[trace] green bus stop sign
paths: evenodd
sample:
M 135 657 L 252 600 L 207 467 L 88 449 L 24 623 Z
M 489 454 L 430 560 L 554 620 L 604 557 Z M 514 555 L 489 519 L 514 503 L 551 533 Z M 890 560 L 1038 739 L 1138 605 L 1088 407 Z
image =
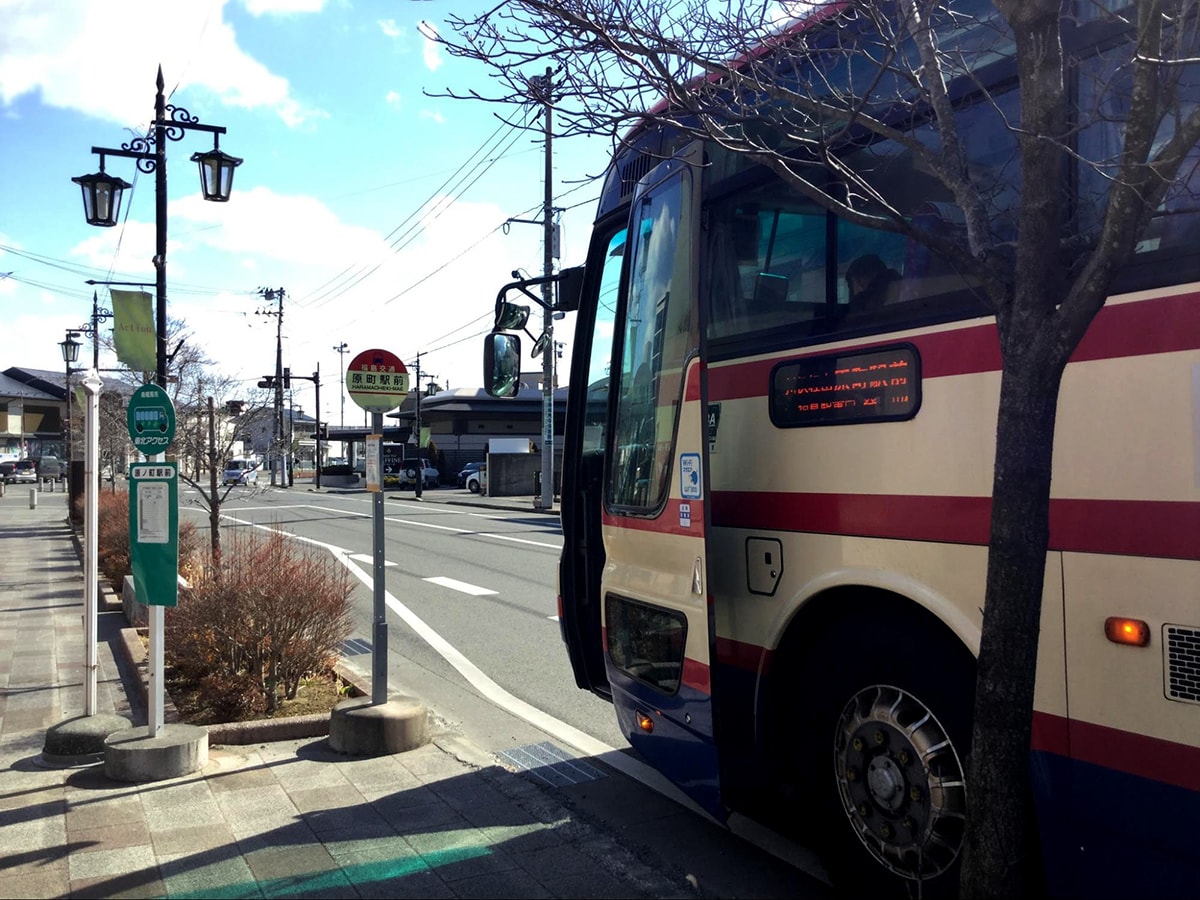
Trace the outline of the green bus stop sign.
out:
M 130 438 L 134 446 L 147 456 L 163 452 L 173 443 L 176 429 L 176 418 L 173 403 L 164 389 L 156 385 L 150 384 L 139 387 L 133 394 L 127 406 L 127 427 Z

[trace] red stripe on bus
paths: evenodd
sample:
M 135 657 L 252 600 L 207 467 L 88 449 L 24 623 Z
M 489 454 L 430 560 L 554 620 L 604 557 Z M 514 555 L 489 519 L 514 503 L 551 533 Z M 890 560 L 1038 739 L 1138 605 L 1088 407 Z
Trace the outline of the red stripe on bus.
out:
M 1200 791 L 1200 747 L 1186 745 L 1162 739 L 1077 720 L 1065 720 L 1069 732 L 1070 758 L 1075 760 L 1131 774 L 1194 791 Z
M 989 538 L 991 501 L 983 497 L 750 492 L 716 491 L 710 497 L 713 527 L 724 527 L 985 545 Z M 1200 560 L 1200 502 L 1167 501 L 1051 499 L 1050 512 L 1050 549 L 1055 550 Z
M 695 537 L 703 537 L 704 520 L 704 502 L 697 500 L 687 500 L 690 510 L 690 526 L 681 526 L 679 517 L 681 501 L 677 499 L 670 499 L 666 504 L 661 513 L 653 518 L 616 515 L 606 512 L 602 514 L 602 523 L 606 526 L 623 529 Z
M 685 686 L 711 696 L 710 666 L 685 656 L 683 661 L 682 674 L 682 682 Z
M 697 402 L 701 399 L 700 382 L 700 375 L 702 367 L 698 362 L 690 366 L 687 375 L 687 379 L 685 385 L 685 401 L 690 401 Z
M 719 663 L 754 673 L 768 669 L 771 652 L 758 645 L 728 638 L 716 637 L 716 656 Z
M 1071 358 L 1071 362 L 1128 357 L 1200 349 L 1200 294 L 1190 293 L 1105 307 L 1098 315 Z M 919 349 L 922 379 L 1000 371 L 1002 362 L 995 323 L 988 323 L 904 338 Z M 834 353 L 851 353 L 896 343 L 891 337 L 831 350 L 826 347 L 817 347 L 767 360 L 712 366 L 709 371 L 709 402 L 768 396 L 771 369 L 784 359 L 797 359 Z
M 1065 757 L 1070 757 L 1069 720 L 1063 717 L 1047 713 L 1039 712 L 1035 710 L 1032 719 L 1031 750 L 1051 753 Z

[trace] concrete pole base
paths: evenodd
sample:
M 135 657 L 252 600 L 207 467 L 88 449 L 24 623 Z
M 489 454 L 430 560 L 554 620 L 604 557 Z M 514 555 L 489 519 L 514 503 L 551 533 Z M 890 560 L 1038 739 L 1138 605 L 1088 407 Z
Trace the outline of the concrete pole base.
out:
M 204 727 L 173 723 L 160 728 L 156 736 L 151 737 L 147 726 L 133 728 L 110 735 L 105 741 L 104 755 L 105 775 L 112 780 L 124 782 L 143 782 L 158 781 L 193 773 L 204 767 L 208 761 L 208 732 Z
M 418 748 L 428 742 L 428 711 L 423 705 L 410 698 L 397 699 L 378 705 L 373 705 L 370 697 L 360 697 L 341 702 L 331 712 L 329 742 L 333 751 L 354 756 L 376 756 L 402 752 Z
M 103 758 L 106 740 L 110 734 L 129 729 L 132 723 L 125 717 L 113 714 L 97 714 L 89 716 L 85 715 L 65 720 L 47 729 L 41 762 L 50 766 L 66 766 L 100 762 Z

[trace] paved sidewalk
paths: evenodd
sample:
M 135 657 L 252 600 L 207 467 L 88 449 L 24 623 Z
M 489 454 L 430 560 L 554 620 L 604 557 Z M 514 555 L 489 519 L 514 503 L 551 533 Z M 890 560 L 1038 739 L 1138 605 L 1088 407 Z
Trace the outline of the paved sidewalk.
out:
M 31 510 L 28 488 L 11 486 L 0 500 L 0 897 L 689 897 L 697 893 L 681 872 L 639 856 L 533 781 L 506 768 L 451 734 L 415 751 L 372 759 L 352 759 L 331 753 L 324 738 L 210 749 L 210 764 L 194 775 L 139 786 L 109 781 L 101 765 L 48 769 L 40 757 L 47 728 L 82 713 L 83 589 L 80 563 L 66 519 L 66 494 L 41 492 Z M 146 716 L 116 652 L 122 613 L 100 613 L 98 712 L 123 714 L 142 726 Z M 660 815 L 661 798 L 640 791 L 646 822 Z

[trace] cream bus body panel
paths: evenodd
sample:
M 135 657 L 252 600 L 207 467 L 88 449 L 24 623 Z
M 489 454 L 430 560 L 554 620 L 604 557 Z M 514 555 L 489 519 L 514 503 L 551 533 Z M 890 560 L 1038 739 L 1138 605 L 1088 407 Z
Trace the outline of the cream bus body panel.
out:
M 808 428 L 778 428 L 770 421 L 767 398 L 756 396 L 721 401 L 718 432 L 710 458 L 712 490 L 772 494 L 809 494 L 986 498 L 990 496 L 1000 372 L 984 371 L 922 379 L 922 407 L 911 421 Z M 1035 707 L 1040 712 L 1189 744 L 1200 734 L 1200 706 L 1166 700 L 1163 687 L 1162 624 L 1200 624 L 1200 561 L 1054 551 L 1047 555 Z M 858 585 L 889 590 L 930 610 L 977 654 L 986 574 L 987 546 L 716 526 L 711 530 L 711 558 L 728 561 L 711 575 L 718 638 L 774 651 L 798 609 L 827 588 Z M 1082 360 L 1067 366 L 1060 397 L 1051 497 L 1066 500 L 1200 501 L 1196 398 L 1190 373 L 1200 365 L 1200 352 L 1185 351 Z M 748 536 L 781 540 L 784 571 L 773 597 L 749 593 L 745 545 Z M 1104 619 L 1112 614 L 1144 618 L 1151 624 L 1151 648 L 1115 646 L 1104 637 Z M 991 320 L 975 319 L 951 326 L 889 334 L 887 344 L 926 334 L 974 328 Z M 1115 306 L 1187 291 L 1176 289 L 1114 298 Z M 865 345 L 859 340 L 820 345 L 819 354 Z M 800 353 L 779 353 L 750 360 L 765 363 L 794 358 Z M 743 359 L 712 366 L 746 364 Z
M 987 547 L 739 529 L 713 528 L 710 540 L 710 558 L 727 560 L 727 564 L 712 570 L 711 585 L 718 637 L 772 650 L 776 649 L 797 611 L 809 600 L 837 587 L 872 588 L 887 591 L 916 603 L 934 613 L 974 654 L 978 653 L 986 569 Z M 1068 710 L 1064 677 L 1063 604 L 1060 554 L 1048 554 L 1042 604 L 1035 710 L 1065 717 Z M 772 537 L 780 540 L 783 550 L 783 569 L 777 590 L 771 597 L 748 592 L 745 545 L 747 537 Z
M 720 422 L 710 461 L 712 490 L 828 492 L 870 495 L 910 494 L 952 496 L 990 496 L 995 444 L 995 427 L 980 429 L 980 421 L 996 421 L 1000 381 L 999 371 L 968 375 L 922 379 L 923 402 L 916 418 L 910 421 L 802 428 L 777 428 L 771 423 L 765 395 L 721 401 Z M 951 330 L 945 327 L 902 332 L 888 337 L 887 344 L 900 343 L 914 336 Z M 862 340 L 821 345 L 817 352 L 823 354 L 864 345 Z M 748 361 L 783 361 L 800 355 L 785 352 Z M 955 325 L 959 328 L 977 327 L 989 320 L 971 320 Z
M 611 593 L 683 611 L 687 620 L 687 638 L 685 654 L 688 659 L 705 667 L 710 666 L 706 578 L 705 571 L 704 512 L 702 500 L 682 501 L 679 467 L 680 448 L 677 444 L 669 463 L 669 486 L 664 509 L 652 520 L 634 520 L 652 525 L 647 529 L 606 525 L 603 534 L 607 561 L 601 581 L 601 596 Z M 693 396 L 680 404 L 677 430 L 667 427 L 664 434 L 703 435 L 700 402 Z M 679 504 L 686 501 L 695 515 L 692 522 L 686 529 L 680 525 Z M 689 363 L 685 383 L 698 384 L 698 362 Z M 661 407 L 658 414 L 673 417 L 673 408 Z M 700 575 L 699 594 L 694 589 L 696 572 Z

